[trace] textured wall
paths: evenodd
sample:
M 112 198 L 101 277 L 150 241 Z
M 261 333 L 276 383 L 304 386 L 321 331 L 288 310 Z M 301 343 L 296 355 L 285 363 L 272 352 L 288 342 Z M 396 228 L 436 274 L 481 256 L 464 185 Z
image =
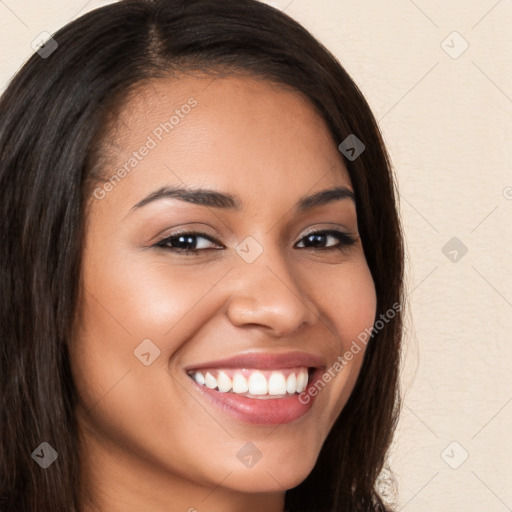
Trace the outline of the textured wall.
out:
M 399 510 L 415 512 L 499 512 L 512 511 L 512 442 L 510 434 L 512 419 L 512 380 L 509 375 L 512 361 L 512 227 L 512 0 L 429 0 L 276 0 L 271 2 L 304 24 L 334 52 L 364 92 L 379 121 L 393 160 L 400 188 L 401 213 L 407 237 L 409 308 L 403 378 L 405 401 L 391 461 L 399 482 Z M 52 32 L 81 13 L 108 2 L 77 0 L 0 0 L 0 40 L 2 44 L 0 76 L 1 88 L 32 51 L 31 43 L 42 31 Z

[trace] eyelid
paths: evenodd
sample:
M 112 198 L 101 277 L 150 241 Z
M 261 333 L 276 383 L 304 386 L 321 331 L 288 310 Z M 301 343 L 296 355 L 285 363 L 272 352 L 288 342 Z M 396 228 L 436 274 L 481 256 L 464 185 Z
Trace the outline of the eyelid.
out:
M 184 229 L 172 233 L 162 238 L 153 245 L 160 247 L 165 247 L 164 243 L 181 235 L 191 235 L 195 237 L 202 237 L 207 239 L 214 244 L 223 248 L 226 248 L 220 241 L 210 234 L 202 231 L 198 231 L 193 229 Z
M 329 225 L 320 227 L 316 226 L 307 229 L 300 237 L 301 239 L 311 234 L 320 232 L 324 233 L 329 232 L 335 232 L 344 234 L 349 235 L 357 236 L 357 232 L 353 232 L 344 226 L 337 224 L 327 224 Z
M 353 233 L 349 231 L 345 231 L 338 229 L 334 229 L 315 229 L 305 234 L 299 239 L 297 243 L 301 242 L 310 235 L 319 234 L 330 236 L 338 239 L 338 245 L 333 246 L 320 249 L 326 251 L 330 249 L 339 249 L 348 248 L 356 244 L 359 239 L 358 233 Z M 307 247 L 303 249 L 309 249 L 316 250 L 313 248 L 307 248 Z
M 359 239 L 359 234 L 358 229 L 352 230 L 346 225 L 335 223 L 321 223 L 308 227 L 303 233 L 302 231 L 298 239 L 300 240 L 307 236 L 311 234 L 319 233 L 337 233 L 358 239 Z

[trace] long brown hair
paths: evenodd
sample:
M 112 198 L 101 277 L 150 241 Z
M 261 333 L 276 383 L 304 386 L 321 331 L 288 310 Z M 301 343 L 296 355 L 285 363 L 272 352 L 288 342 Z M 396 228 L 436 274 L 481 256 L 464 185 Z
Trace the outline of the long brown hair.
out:
M 335 140 L 340 143 L 353 133 L 366 145 L 358 159 L 344 158 L 356 195 L 359 233 L 377 292 L 377 317 L 403 301 L 403 240 L 397 209 L 397 194 L 391 167 L 379 129 L 364 96 L 334 56 L 300 25 L 281 11 L 253 0 L 126 0 L 92 11 L 67 25 L 53 36 L 59 47 L 46 59 L 35 53 L 13 79 L 0 100 L 0 319 L 1 323 L 0 372 L 0 509 L 4 512 L 76 512 L 80 511 L 78 441 L 74 407 L 77 399 L 67 352 L 78 298 L 84 220 L 97 142 L 105 126 L 106 116 L 136 85 L 147 79 L 193 69 L 205 70 L 213 75 L 221 70 L 247 73 L 294 89 L 306 95 L 323 117 Z M 350 398 L 333 427 L 309 476 L 298 486 L 286 492 L 286 507 L 293 512 L 388 511 L 376 485 L 394 432 L 400 405 L 398 381 L 403 319 L 399 313 L 369 340 L 361 371 Z M 48 442 L 58 453 L 57 461 L 43 470 L 30 455 L 43 442 Z

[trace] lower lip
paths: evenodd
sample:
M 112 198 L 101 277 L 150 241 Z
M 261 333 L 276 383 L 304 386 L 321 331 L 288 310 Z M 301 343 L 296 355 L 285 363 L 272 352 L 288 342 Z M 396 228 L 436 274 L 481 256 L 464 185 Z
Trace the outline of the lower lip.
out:
M 290 423 L 300 418 L 309 412 L 312 406 L 315 396 L 310 395 L 309 390 L 314 387 L 314 384 L 321 374 L 321 371 L 317 369 L 310 377 L 307 388 L 301 393 L 282 398 L 272 398 L 264 399 L 250 398 L 231 392 L 227 392 L 223 393 L 198 384 L 192 380 L 196 387 L 201 392 L 217 406 L 238 419 L 247 423 L 266 425 L 273 425 Z M 301 403 L 298 397 L 302 397 L 302 401 L 308 403 Z

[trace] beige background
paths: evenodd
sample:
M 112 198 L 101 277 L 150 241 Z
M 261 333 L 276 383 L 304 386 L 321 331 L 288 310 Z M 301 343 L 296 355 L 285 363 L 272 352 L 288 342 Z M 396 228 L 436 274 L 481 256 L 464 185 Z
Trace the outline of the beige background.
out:
M 334 52 L 364 92 L 381 126 L 399 180 L 401 211 L 407 239 L 409 308 L 403 379 L 406 399 L 390 462 L 398 478 L 400 496 L 397 510 L 408 512 L 501 512 L 512 511 L 512 438 L 512 380 L 510 376 L 512 357 L 512 231 L 512 0 L 391 0 L 277 0 L 267 2 L 279 7 L 306 26 Z M 31 52 L 31 43 L 42 31 L 52 32 L 84 12 L 109 2 L 78 0 L 0 0 L 1 89 Z M 461 258 L 461 243 L 468 249 Z

